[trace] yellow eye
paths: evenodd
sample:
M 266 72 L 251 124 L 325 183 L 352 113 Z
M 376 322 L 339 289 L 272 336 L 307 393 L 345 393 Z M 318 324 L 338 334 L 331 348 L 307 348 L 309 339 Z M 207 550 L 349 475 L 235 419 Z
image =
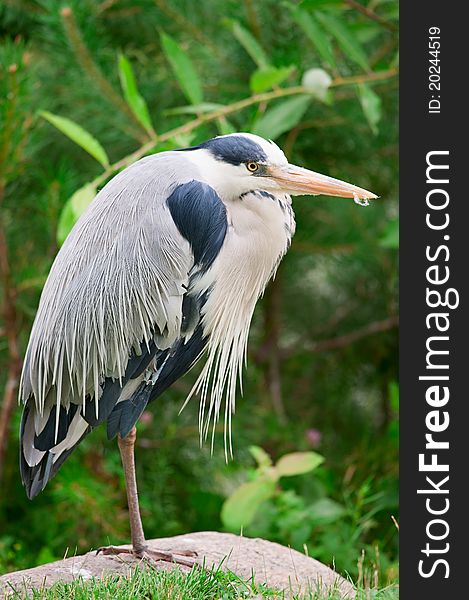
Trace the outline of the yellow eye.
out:
M 246 167 L 250 172 L 254 172 L 258 170 L 259 169 L 259 165 L 255 162 L 251 162 L 253 161 L 246 163 Z

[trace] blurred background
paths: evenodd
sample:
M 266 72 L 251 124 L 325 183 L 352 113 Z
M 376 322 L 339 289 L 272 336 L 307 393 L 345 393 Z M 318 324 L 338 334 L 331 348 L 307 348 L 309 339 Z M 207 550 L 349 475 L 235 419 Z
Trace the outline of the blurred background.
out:
M 398 5 L 397 0 L 201 1 L 179 0 L 3 0 L 0 11 L 0 572 L 29 567 L 105 544 L 129 541 L 124 483 L 117 446 L 100 428 L 87 437 L 40 496 L 29 503 L 19 480 L 17 388 L 21 362 L 44 281 L 61 242 L 95 193 L 115 172 L 147 153 L 194 144 L 220 133 L 251 131 L 276 140 L 292 162 L 375 191 L 381 198 L 365 209 L 343 199 L 302 197 L 294 200 L 298 229 L 291 249 L 257 308 L 250 337 L 249 364 L 233 424 L 234 460 L 225 463 L 222 432 L 217 433 L 212 456 L 209 442 L 200 449 L 196 399 L 177 414 L 198 372 L 197 367 L 146 411 L 139 425 L 137 463 L 143 520 L 148 539 L 199 530 L 243 531 L 294 547 L 359 579 L 365 568 L 384 584 L 396 578 L 398 521 L 397 459 L 398 415 L 397 359 L 398 135 L 397 125 Z M 285 460 L 267 494 L 261 489 L 270 465 L 289 453 L 302 453 Z

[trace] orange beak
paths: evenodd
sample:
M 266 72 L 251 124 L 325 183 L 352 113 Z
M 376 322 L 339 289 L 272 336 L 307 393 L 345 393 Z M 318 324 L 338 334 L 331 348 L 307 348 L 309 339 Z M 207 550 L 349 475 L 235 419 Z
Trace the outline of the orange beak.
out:
M 374 199 L 379 198 L 375 194 L 357 186 L 290 164 L 285 167 L 271 168 L 269 174 L 280 186 L 284 190 L 291 195 L 319 195 L 319 194 L 339 197 L 359 199 Z

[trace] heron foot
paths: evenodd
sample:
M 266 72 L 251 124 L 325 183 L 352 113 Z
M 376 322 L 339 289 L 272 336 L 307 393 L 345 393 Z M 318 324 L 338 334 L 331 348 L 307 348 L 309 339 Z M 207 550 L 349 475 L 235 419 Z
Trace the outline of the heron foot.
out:
M 96 550 L 96 554 L 111 555 L 130 554 L 149 563 L 154 565 L 158 562 L 161 561 L 179 564 L 190 567 L 199 566 L 199 565 L 194 559 L 198 556 L 197 552 L 187 549 L 170 551 L 149 549 L 147 545 L 143 550 L 136 551 L 132 548 L 123 548 L 111 546 L 101 547 Z
M 172 552 L 161 550 L 153 550 L 147 549 L 138 557 L 154 565 L 158 562 L 161 561 L 183 565 L 191 568 L 195 566 L 198 567 L 200 566 L 195 560 L 197 553 L 187 550 L 176 550 Z

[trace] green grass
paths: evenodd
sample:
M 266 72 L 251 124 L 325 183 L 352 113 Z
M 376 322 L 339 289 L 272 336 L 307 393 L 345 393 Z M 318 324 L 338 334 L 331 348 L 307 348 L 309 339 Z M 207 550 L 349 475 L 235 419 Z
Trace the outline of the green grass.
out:
M 293 594 L 287 590 L 283 591 L 270 588 L 265 585 L 256 584 L 253 579 L 246 581 L 230 571 L 223 571 L 220 567 L 209 570 L 193 568 L 187 575 L 178 569 L 163 572 L 147 566 L 141 569 L 135 569 L 129 576 L 111 575 L 103 579 L 92 579 L 85 581 L 79 578 L 71 583 L 57 583 L 48 589 L 35 589 L 28 592 L 23 588 L 12 588 L 8 597 L 12 599 L 45 600 L 123 600 L 136 599 L 161 600 L 207 600 L 274 599 L 293 598 L 293 600 L 341 600 L 338 591 L 323 592 L 317 587 L 305 590 L 298 594 Z M 356 592 L 355 600 L 398 600 L 397 585 L 382 590 L 363 589 Z

